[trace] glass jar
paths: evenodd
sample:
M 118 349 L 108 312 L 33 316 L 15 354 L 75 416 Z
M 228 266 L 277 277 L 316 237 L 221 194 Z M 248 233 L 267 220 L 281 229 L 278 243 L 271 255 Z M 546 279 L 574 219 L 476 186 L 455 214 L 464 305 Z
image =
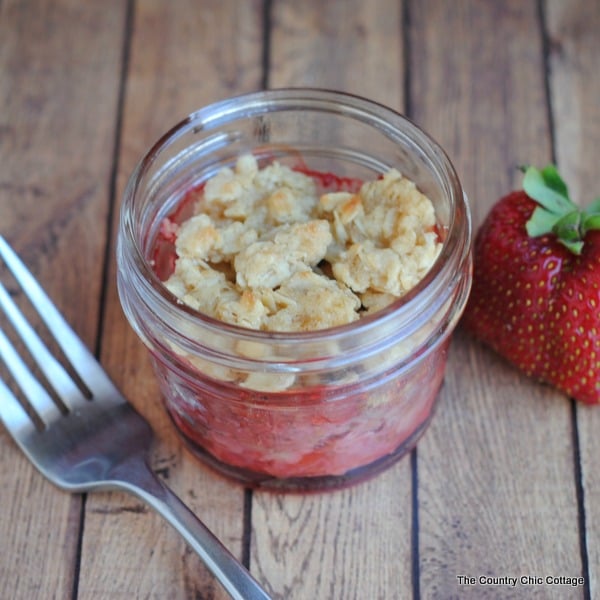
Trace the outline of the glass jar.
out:
M 425 133 L 400 114 L 362 98 L 331 91 L 307 89 L 280 89 L 249 94 L 222 101 L 197 111 L 164 135 L 145 155 L 132 174 L 124 194 L 118 238 L 118 288 L 124 311 L 134 330 L 149 349 L 167 410 L 180 434 L 201 459 L 219 471 L 251 487 L 291 491 L 334 489 L 372 476 L 389 467 L 412 448 L 430 422 L 444 375 L 449 339 L 464 308 L 471 282 L 471 224 L 468 206 L 457 176 L 444 151 Z M 253 330 L 221 322 L 190 309 L 172 295 L 157 276 L 153 258 L 162 221 L 177 210 L 187 192 L 249 152 L 261 162 L 276 161 L 309 172 L 334 173 L 337 181 L 374 179 L 393 167 L 414 181 L 434 204 L 442 246 L 440 255 L 424 279 L 406 295 L 380 311 L 346 325 L 310 332 L 288 333 Z

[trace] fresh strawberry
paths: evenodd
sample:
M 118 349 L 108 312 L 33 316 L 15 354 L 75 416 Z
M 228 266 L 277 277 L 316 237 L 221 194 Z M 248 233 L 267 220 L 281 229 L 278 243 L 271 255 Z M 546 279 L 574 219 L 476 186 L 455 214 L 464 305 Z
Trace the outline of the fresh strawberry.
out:
M 583 211 L 570 200 L 567 187 L 553 165 L 540 170 L 530 167 L 524 170 L 523 191 L 516 191 L 502 198 L 493 208 L 478 232 L 475 243 L 475 258 L 473 288 L 463 321 L 466 328 L 527 374 L 552 384 L 573 398 L 588 404 L 600 404 L 600 197 Z

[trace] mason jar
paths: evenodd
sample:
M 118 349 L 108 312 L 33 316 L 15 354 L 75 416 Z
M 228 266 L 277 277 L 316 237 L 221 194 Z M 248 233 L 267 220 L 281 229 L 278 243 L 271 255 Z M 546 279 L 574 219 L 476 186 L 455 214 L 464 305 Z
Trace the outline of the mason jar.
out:
M 471 223 L 468 205 L 455 170 L 441 147 L 410 120 L 386 107 L 363 98 L 332 91 L 309 89 L 278 89 L 248 94 L 221 101 L 194 112 L 158 140 L 137 165 L 124 192 L 117 248 L 119 294 L 127 319 L 150 353 L 166 410 L 179 433 L 198 457 L 219 472 L 250 487 L 289 491 L 325 490 L 345 486 L 373 476 L 395 463 L 413 447 L 432 419 L 444 374 L 451 335 L 463 310 L 471 284 Z M 393 167 L 412 180 L 434 205 L 441 251 L 424 278 L 410 291 L 381 310 L 347 324 L 314 331 L 288 332 L 255 330 L 219 321 L 182 303 L 165 287 L 159 262 L 174 260 L 173 249 L 160 248 L 160 231 L 165 219 L 185 216 L 184 198 L 224 167 L 233 167 L 239 157 L 251 153 L 261 165 L 275 161 L 307 173 L 330 174 L 334 186 L 341 188 L 348 182 L 374 180 Z

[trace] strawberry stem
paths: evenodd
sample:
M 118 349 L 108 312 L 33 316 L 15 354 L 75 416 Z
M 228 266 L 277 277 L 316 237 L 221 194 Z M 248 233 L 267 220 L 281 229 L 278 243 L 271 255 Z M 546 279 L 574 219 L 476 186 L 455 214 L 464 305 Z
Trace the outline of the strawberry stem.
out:
M 600 229 L 600 198 L 595 199 L 587 208 L 582 210 L 570 199 L 567 186 L 560 176 L 554 165 L 549 165 L 541 170 L 531 166 L 523 167 L 524 175 L 523 188 L 527 195 L 538 204 L 525 226 L 530 237 L 536 237 L 547 234 L 554 234 L 562 244 L 575 254 L 579 255 L 582 251 L 585 237 L 588 231 Z

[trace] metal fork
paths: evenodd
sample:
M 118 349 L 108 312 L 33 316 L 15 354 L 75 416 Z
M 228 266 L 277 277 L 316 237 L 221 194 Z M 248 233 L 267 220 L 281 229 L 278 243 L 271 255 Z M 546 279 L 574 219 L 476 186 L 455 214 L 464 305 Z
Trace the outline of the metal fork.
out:
M 54 357 L 0 282 L 0 307 L 55 393 L 65 406 L 61 411 L 51 395 L 36 377 L 0 327 L 0 356 L 29 406 L 27 410 L 6 383 L 0 378 L 0 418 L 18 445 L 40 472 L 58 487 L 70 492 L 79 492 L 114 489 L 127 491 L 144 501 L 166 519 L 184 538 L 233 598 L 242 600 L 269 599 L 267 593 L 241 564 L 174 493 L 152 472 L 146 458 L 153 436 L 150 426 L 124 398 L 92 355 L 66 322 L 43 290 L 4 239 L 0 235 L 0 256 L 38 313 L 87 390 L 83 391 L 59 360 Z

